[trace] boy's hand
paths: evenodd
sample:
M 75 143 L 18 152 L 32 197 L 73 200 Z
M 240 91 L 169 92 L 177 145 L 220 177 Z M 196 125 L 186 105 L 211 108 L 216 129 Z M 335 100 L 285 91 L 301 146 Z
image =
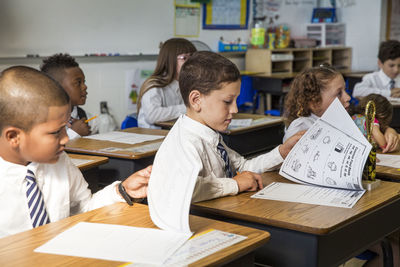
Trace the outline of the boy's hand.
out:
M 391 89 L 391 97 L 399 98 L 400 96 L 400 88 L 395 88 Z
M 239 190 L 239 192 L 248 191 L 255 191 L 258 189 L 262 189 L 263 187 L 262 180 L 260 175 L 256 173 L 247 171 L 245 171 L 240 173 L 234 177 L 232 178 L 237 182 Z
M 82 136 L 86 136 L 90 135 L 91 131 L 90 126 L 86 123 L 85 122 L 86 118 L 83 118 L 79 120 L 73 119 L 73 120 L 71 124 L 71 129 L 75 131 L 77 133 Z
M 382 153 L 391 152 L 395 151 L 399 149 L 399 136 L 397 132 L 392 128 L 388 127 L 385 132 L 384 135 L 387 144 L 386 146 L 382 151 Z
M 128 194 L 133 198 L 143 198 L 147 197 L 147 191 L 148 183 L 150 176 L 152 168 L 152 164 L 144 169 L 138 171 L 134 173 L 125 180 L 122 183 L 123 186 Z
M 282 157 L 283 158 L 285 159 L 288 154 L 293 147 L 304 134 L 307 131 L 305 130 L 298 132 L 285 141 L 282 145 L 279 146 L 279 151 Z

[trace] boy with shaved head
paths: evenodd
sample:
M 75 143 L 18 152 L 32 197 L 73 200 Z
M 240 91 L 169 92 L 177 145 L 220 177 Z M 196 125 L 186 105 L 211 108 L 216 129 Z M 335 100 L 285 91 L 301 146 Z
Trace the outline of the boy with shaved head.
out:
M 0 208 L 1 212 L 0 221 L 0 237 L 31 229 L 50 222 L 56 221 L 74 214 L 86 211 L 126 199 L 126 194 L 123 199 L 117 187 L 125 191 L 131 198 L 142 198 L 146 196 L 151 167 L 145 169 L 133 174 L 119 185 L 118 181 L 106 187 L 102 190 L 92 195 L 79 169 L 74 166 L 63 150 L 68 139 L 66 132 L 66 125 L 70 117 L 70 103 L 68 94 L 54 80 L 42 73 L 32 68 L 20 66 L 5 69 L 0 75 Z

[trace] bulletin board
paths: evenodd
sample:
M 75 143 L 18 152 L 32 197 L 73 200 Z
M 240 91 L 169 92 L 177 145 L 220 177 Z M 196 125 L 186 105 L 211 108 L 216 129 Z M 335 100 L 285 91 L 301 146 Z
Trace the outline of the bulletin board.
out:
M 248 29 L 249 5 L 249 0 L 212 0 L 209 4 L 204 4 L 203 9 L 203 29 Z
M 386 39 L 389 40 L 389 39 L 394 40 L 399 40 L 400 42 L 400 1 L 396 0 L 390 0 L 388 1 L 387 12 L 386 35 Z

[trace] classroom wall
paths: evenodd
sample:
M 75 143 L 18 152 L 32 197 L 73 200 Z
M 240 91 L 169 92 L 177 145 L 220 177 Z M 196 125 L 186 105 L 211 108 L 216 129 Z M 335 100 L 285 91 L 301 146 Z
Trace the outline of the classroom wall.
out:
M 0 44 L 0 57 L 22 56 L 28 54 L 39 54 L 45 56 L 58 52 L 68 52 L 73 55 L 106 52 L 157 54 L 159 42 L 173 37 L 173 0 L 83 0 L 37 0 L 33 1 L 17 0 L 2 0 L 0 4 L 0 33 L 2 37 Z M 125 89 L 126 72 L 136 68 L 154 69 L 155 60 L 133 61 L 94 61 L 78 59 L 86 77 L 89 94 L 85 109 L 94 114 L 99 114 L 99 101 L 107 101 L 112 113 L 120 125 L 126 115 L 134 111 L 129 109 Z M 376 69 L 376 55 L 381 36 L 384 10 L 382 6 L 387 0 L 355 0 L 353 1 L 336 1 L 351 3 L 347 6 L 338 6 L 338 19 L 346 23 L 346 45 L 353 47 L 353 70 L 369 70 Z M 303 1 L 287 0 L 281 2 L 279 23 L 285 22 L 291 26 L 292 36 L 300 37 L 305 35 L 305 23 L 310 22 L 312 9 L 317 1 Z M 200 40 L 206 43 L 215 51 L 219 37 L 223 36 L 225 40 L 247 39 L 251 30 L 200 30 L 199 38 L 187 38 Z M 0 60 L 0 69 L 17 64 L 23 64 L 38 67 L 41 59 L 12 58 L 7 60 Z M 235 63 L 240 67 L 244 66 L 244 58 L 234 58 Z

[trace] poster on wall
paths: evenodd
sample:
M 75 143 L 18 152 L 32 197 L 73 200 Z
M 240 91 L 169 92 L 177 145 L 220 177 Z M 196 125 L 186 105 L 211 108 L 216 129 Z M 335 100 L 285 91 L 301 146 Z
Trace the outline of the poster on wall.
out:
M 145 80 L 149 77 L 150 77 L 153 72 L 153 70 L 147 70 L 139 68 L 135 69 L 129 70 L 125 72 L 125 93 L 127 104 L 127 110 L 132 113 L 136 113 L 137 111 L 137 102 L 140 89 L 140 88 Z
M 207 4 L 204 4 L 203 9 L 203 29 L 248 29 L 249 4 L 249 0 L 214 0 Z
M 175 0 L 174 28 L 174 32 L 175 36 L 184 37 L 198 37 L 200 29 L 200 3 L 192 3 L 188 0 Z
M 400 1 L 396 0 L 390 0 L 392 1 L 388 1 L 388 5 L 387 24 L 387 39 L 399 40 L 400 42 Z

